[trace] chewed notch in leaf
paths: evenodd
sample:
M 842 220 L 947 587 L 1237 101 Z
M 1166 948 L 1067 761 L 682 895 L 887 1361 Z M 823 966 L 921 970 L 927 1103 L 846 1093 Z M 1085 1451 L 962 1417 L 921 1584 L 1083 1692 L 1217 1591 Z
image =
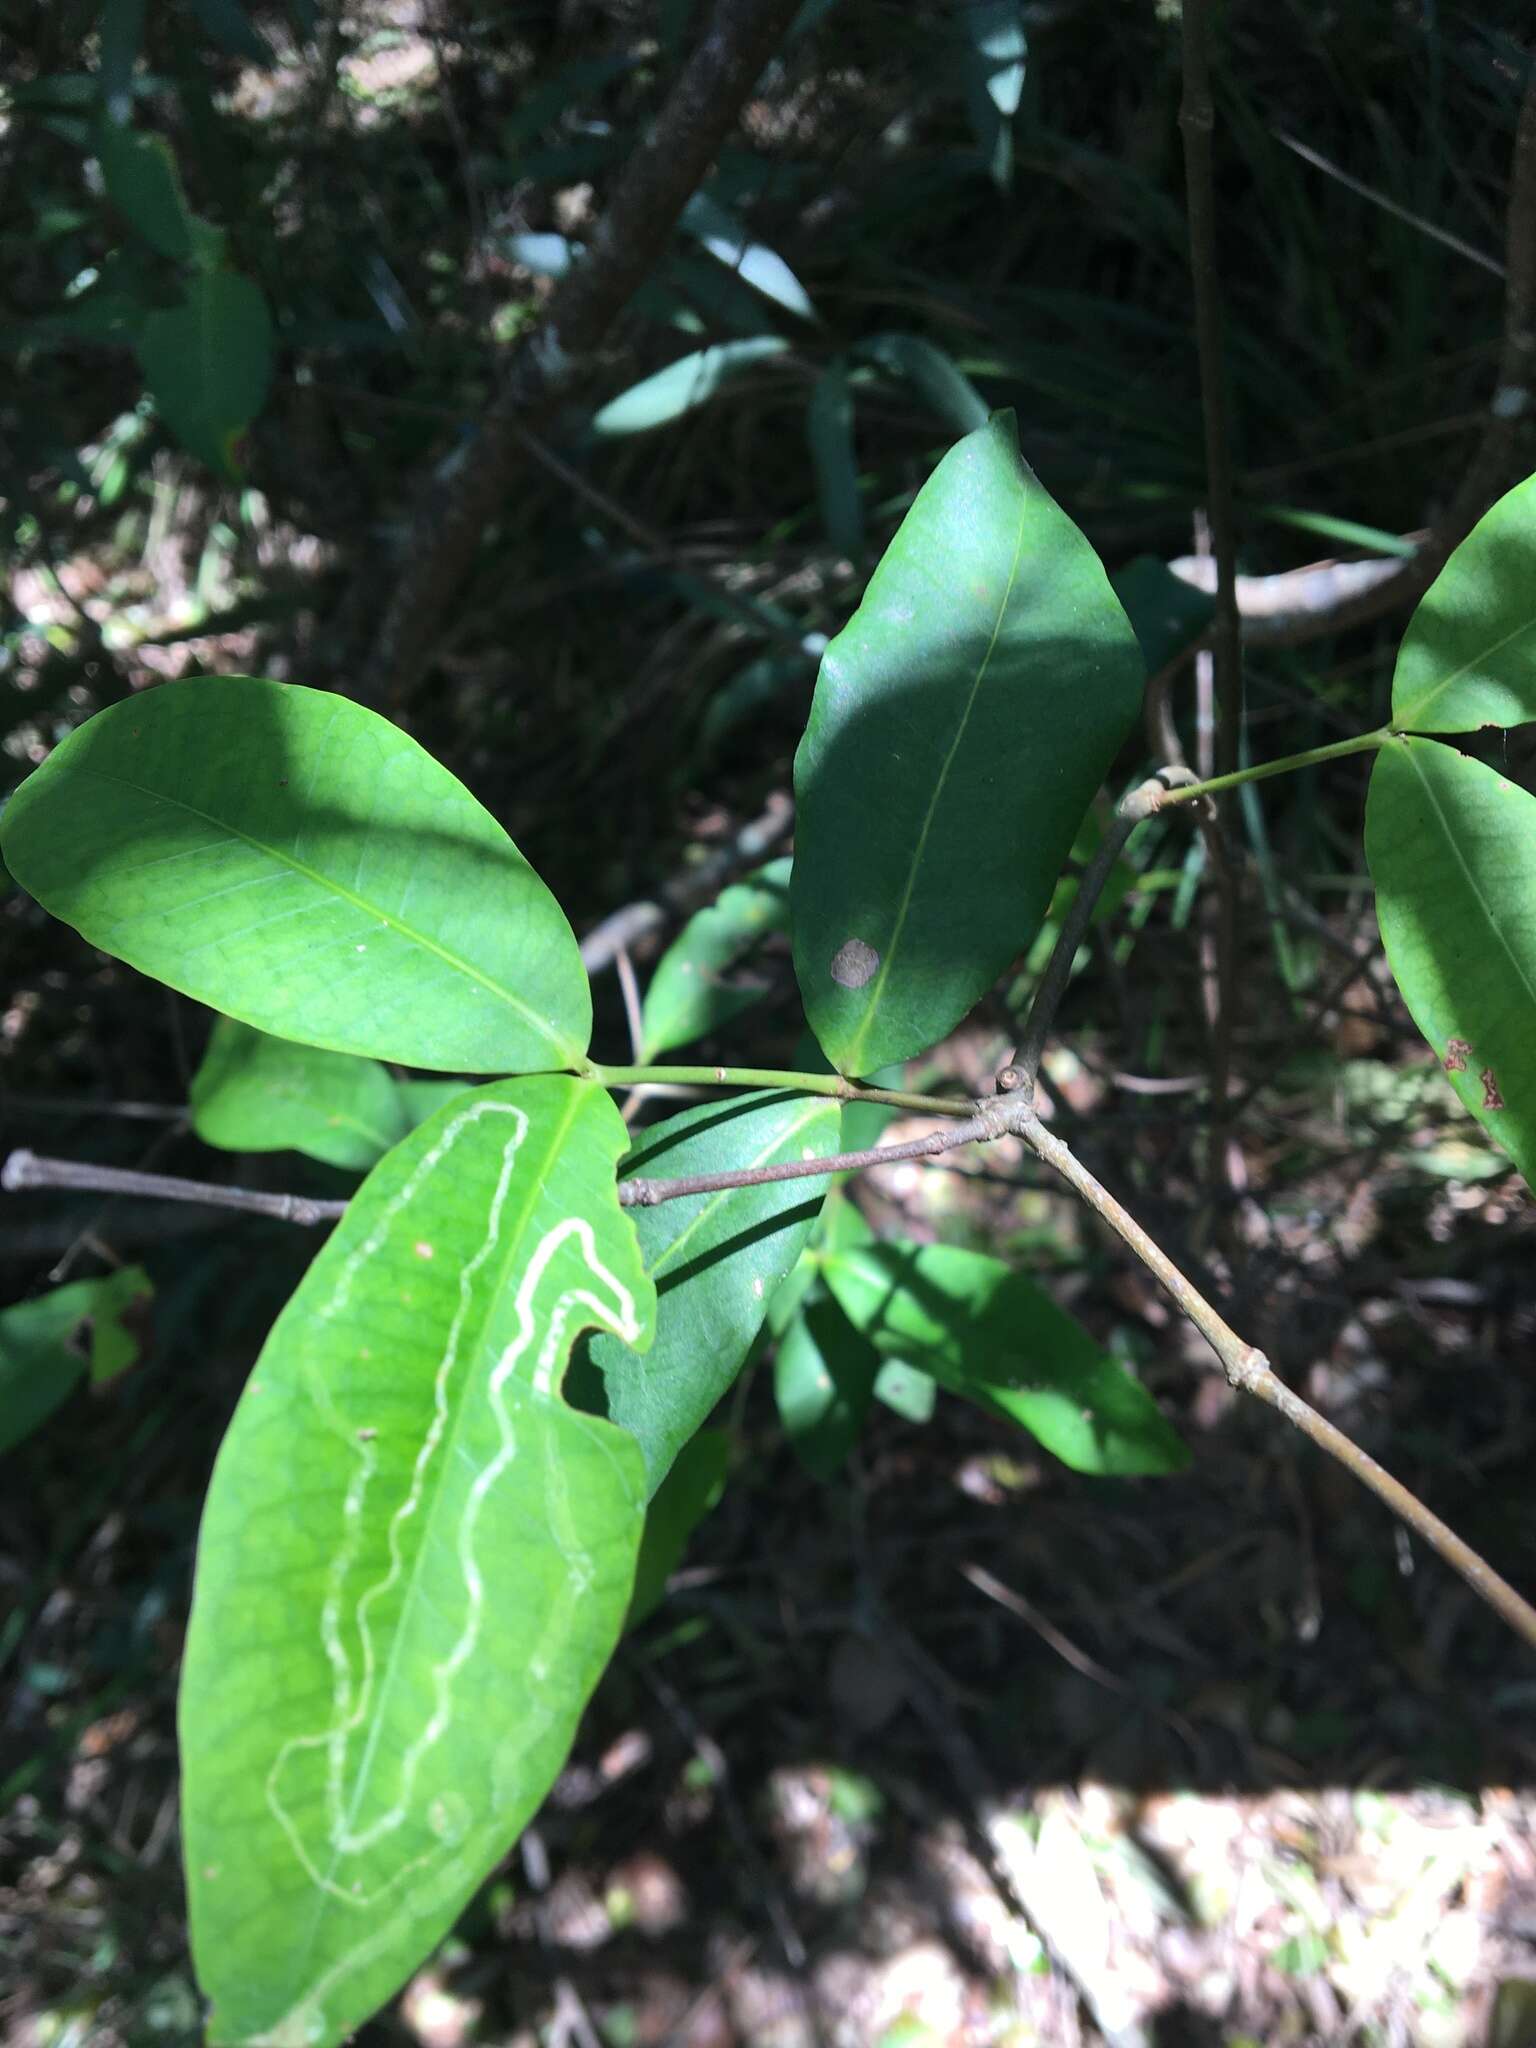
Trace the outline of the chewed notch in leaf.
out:
M 581 1711 L 617 1639 L 629 1601 L 647 1493 L 641 1452 L 620 1428 L 567 1407 L 560 1390 L 571 1342 L 587 1326 L 639 1346 L 651 1335 L 655 1299 L 613 1179 L 628 1134 L 606 1094 L 571 1078 L 544 1075 L 461 1094 L 379 1163 L 272 1331 L 219 1457 L 202 1528 L 181 1699 L 185 1831 L 195 1960 L 215 2010 L 211 2040 L 338 2042 L 382 2002 L 437 1942 L 525 1822 L 562 1764 Z

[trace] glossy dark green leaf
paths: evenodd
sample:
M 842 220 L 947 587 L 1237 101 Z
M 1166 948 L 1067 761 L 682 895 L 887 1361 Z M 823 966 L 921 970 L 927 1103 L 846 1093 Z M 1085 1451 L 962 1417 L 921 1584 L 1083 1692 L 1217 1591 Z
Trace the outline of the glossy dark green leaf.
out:
M 833 547 L 856 560 L 864 548 L 864 524 L 854 432 L 854 406 L 846 364 L 840 358 L 823 369 L 812 390 L 807 409 L 807 429 L 823 526 Z
M 855 1329 L 835 1300 L 824 1295 L 806 1305 L 794 1319 L 779 1344 L 775 1360 L 774 1389 L 779 1416 L 786 1435 L 803 1465 L 815 1477 L 827 1481 L 841 1469 L 859 1434 L 872 1397 L 881 1359 L 872 1344 Z
M 241 473 L 236 444 L 264 402 L 271 372 L 272 354 L 271 322 L 263 294 L 251 280 L 233 271 L 214 270 L 191 279 L 182 305 L 147 315 L 137 340 L 140 361 L 158 412 L 183 446 L 222 474 L 235 479 Z
M 591 1361 L 603 1378 L 607 1414 L 635 1437 L 642 1449 L 652 1492 L 736 1377 L 766 1316 L 769 1299 L 795 1264 L 821 1206 L 825 1183 L 810 1178 L 685 1198 L 633 1212 L 645 1263 L 658 1295 L 657 1338 L 642 1362 L 609 1338 L 597 1337 L 591 1347 Z M 774 1093 L 692 1108 L 644 1133 L 623 1168 L 624 1175 L 663 1178 L 824 1156 L 837 1150 L 840 1124 L 835 1101 Z
M 660 958 L 646 991 L 642 1007 L 641 1060 L 652 1063 L 660 1053 L 703 1037 L 759 1001 L 768 990 L 765 981 L 753 986 L 729 979 L 733 971 L 768 935 L 788 928 L 790 860 L 785 856 L 722 890 L 715 902 L 689 919 L 677 939 Z
M 849 1320 L 883 1353 L 898 1356 L 931 1375 L 939 1384 L 1021 1424 L 1062 1461 L 1078 1471 L 1110 1475 L 1166 1473 L 1182 1469 L 1189 1455 L 1146 1391 L 1029 1277 L 986 1255 L 948 1246 L 883 1243 L 827 1257 L 823 1267 L 828 1284 Z
M 1139 555 L 1113 574 L 1110 583 L 1139 642 L 1147 675 L 1155 675 L 1195 642 L 1208 630 L 1215 613 L 1215 597 L 1174 574 L 1159 558 Z
M 141 1268 L 128 1266 L 109 1275 L 69 1283 L 35 1299 L 15 1304 L 0 1313 L 0 1455 L 25 1439 L 54 1412 L 88 1371 L 93 1384 L 104 1384 L 132 1364 L 140 1353 L 136 1313 L 151 1296 L 150 1282 Z
M 499 826 L 443 766 L 391 723 L 342 696 L 252 678 L 220 678 L 171 683 L 104 710 L 67 738 L 13 796 L 0 824 L 7 864 L 25 889 L 94 944 L 226 1014 L 283 1037 L 431 1069 L 499 1072 L 564 1067 L 586 1050 L 591 997 L 574 938 L 558 905 Z
M 194 214 L 187 201 L 170 145 L 159 135 L 141 133 L 109 117 L 100 123 L 96 145 L 106 196 L 135 230 L 160 253 L 186 265 L 211 264 L 218 260 L 224 242 L 221 232 Z
M 638 1344 L 649 1337 L 655 1303 L 613 1177 L 627 1134 L 612 1101 L 589 1083 L 549 1074 L 490 1085 L 451 1102 L 375 1167 L 270 1333 L 219 1453 L 201 1527 L 180 1700 L 184 1835 L 194 1964 L 213 2005 L 210 2041 L 339 2044 L 430 1954 L 546 1794 L 620 1631 L 631 1593 L 646 1499 L 641 1458 L 625 1432 L 567 1405 L 561 1389 L 571 1339 L 594 1324 Z
M 968 435 L 986 430 L 989 417 L 988 404 L 949 355 L 924 339 L 904 333 L 885 333 L 857 343 L 852 354 L 875 363 L 881 368 L 910 385 L 957 434 Z
M 669 1578 L 680 1564 L 694 1530 L 718 1502 L 724 1490 L 731 1446 L 725 1430 L 703 1429 L 684 1446 L 647 1508 L 626 1629 L 640 1625 L 664 1599 Z
M 874 1398 L 908 1421 L 923 1424 L 931 1419 L 936 1403 L 937 1385 L 932 1376 L 900 1359 L 890 1357 L 881 1364 L 873 1389 Z
M 230 1151 L 249 1152 L 290 1149 L 341 1168 L 364 1170 L 373 1165 L 411 1126 L 397 1084 L 380 1063 L 276 1038 L 229 1018 L 218 1019 L 189 1091 L 193 1129 L 204 1142 Z
M 1411 732 L 1468 732 L 1485 725 L 1509 727 L 1536 719 L 1536 476 L 1531 476 L 1499 500 L 1455 551 L 1417 607 L 1403 637 L 1393 678 L 1392 726 Z
M 1382 746 L 1372 770 L 1366 817 L 1366 853 L 1375 885 L 1377 911 L 1387 958 L 1410 1011 L 1463 1103 L 1536 1187 L 1536 799 L 1497 772 L 1435 740 L 1397 739 Z
M 854 1076 L 921 1051 L 948 1033 L 1035 935 L 1082 817 L 1136 716 L 1143 672 L 1136 640 L 1091 549 L 1019 457 L 1011 415 L 1000 415 L 945 456 L 891 543 L 854 618 L 827 650 L 794 772 L 799 812 L 791 893 L 796 971 L 812 1029 L 837 1070 Z

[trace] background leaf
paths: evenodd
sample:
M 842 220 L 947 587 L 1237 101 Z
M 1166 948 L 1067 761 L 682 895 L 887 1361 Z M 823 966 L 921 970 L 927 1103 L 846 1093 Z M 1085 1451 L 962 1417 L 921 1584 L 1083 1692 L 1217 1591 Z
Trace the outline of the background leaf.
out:
M 821 1181 L 804 1179 L 681 1199 L 633 1212 L 646 1270 L 657 1287 L 657 1339 L 642 1363 L 611 1339 L 600 1336 L 591 1344 L 591 1363 L 603 1378 L 607 1414 L 639 1441 L 653 1494 L 673 1461 L 732 1384 L 765 1317 L 770 1298 L 796 1262 L 826 1192 Z M 827 1155 L 837 1150 L 841 1123 L 835 1101 L 772 1092 L 689 1109 L 646 1132 L 624 1164 L 624 1174 L 661 1178 Z
M 190 281 L 184 304 L 146 316 L 137 345 L 144 374 L 159 414 L 186 449 L 229 478 L 241 475 L 235 444 L 262 407 L 270 378 L 272 349 L 270 317 L 261 291 L 251 280 L 230 270 L 213 270 Z
M 1377 913 L 1388 960 L 1411 1013 L 1465 1106 L 1514 1160 L 1529 1184 L 1536 1185 L 1536 799 L 1492 769 L 1437 741 L 1396 739 L 1381 747 L 1373 767 L 1366 811 L 1366 853 L 1375 885 Z
M 1019 458 L 1011 415 L 1002 415 L 945 456 L 891 543 L 854 618 L 826 651 L 794 773 L 799 816 L 791 891 L 796 969 L 809 1020 L 834 1067 L 852 1076 L 917 1053 L 947 1034 L 1035 934 L 1080 821 L 1136 713 L 1143 669 L 1136 641 L 1092 551 Z
M 966 435 L 986 429 L 990 414 L 988 404 L 948 354 L 923 338 L 898 332 L 873 336 L 856 344 L 851 355 L 871 361 L 912 386 L 927 400 L 933 411 L 959 434 Z
M 584 1704 L 613 1649 L 629 1602 L 645 1504 L 642 1461 L 624 1432 L 567 1406 L 559 1391 L 568 1347 L 577 1330 L 597 1323 L 635 1342 L 648 1337 L 655 1301 L 615 1192 L 614 1163 L 628 1136 L 609 1098 L 589 1083 L 538 1075 L 464 1094 L 391 1152 L 365 1183 L 271 1332 L 220 1452 L 203 1519 L 180 1702 L 184 1830 L 194 1954 L 215 2040 L 290 2039 L 323 2048 L 344 2038 L 430 1952 L 537 1805 L 563 1761 Z
M 1027 1276 L 986 1255 L 948 1246 L 889 1243 L 835 1254 L 824 1262 L 826 1281 L 848 1318 L 878 1349 L 915 1364 L 947 1388 L 1024 1426 L 1064 1463 L 1081 1472 L 1119 1475 L 1165 1473 L 1183 1469 L 1189 1455 L 1146 1391 Z
M 830 544 L 854 559 L 864 551 L 864 525 L 854 433 L 854 410 L 850 383 L 845 362 L 839 358 L 823 370 L 814 385 L 807 410 L 807 434 L 816 477 L 822 519 Z
M 642 1009 L 642 1061 L 654 1061 L 661 1052 L 699 1039 L 762 999 L 766 988 L 734 986 L 724 978 L 769 934 L 788 928 L 790 859 L 784 856 L 722 890 L 715 903 L 694 914 L 658 962 L 645 993 Z
M 634 1589 L 625 1625 L 626 1630 L 640 1625 L 664 1599 L 668 1580 L 680 1564 L 693 1531 L 720 1500 L 724 1489 L 730 1453 L 730 1440 L 723 1429 L 701 1429 L 684 1447 L 648 1506 L 635 1574 Z
M 811 299 L 789 265 L 769 247 L 753 239 L 736 217 L 705 192 L 695 192 L 684 207 L 680 220 L 681 231 L 694 237 L 722 265 L 769 300 L 801 318 L 814 322 L 818 317 Z
M 142 1267 L 126 1267 L 106 1276 L 72 1282 L 34 1300 L 18 1303 L 0 1312 L 0 1455 L 22 1442 L 55 1411 L 89 1370 L 93 1384 L 104 1384 L 132 1364 L 139 1355 L 140 1341 L 132 1312 L 151 1297 L 152 1287 Z
M 593 418 L 592 431 L 603 438 L 645 432 L 676 420 L 708 402 L 726 384 L 763 361 L 785 352 L 790 344 L 779 336 L 758 336 L 723 343 L 686 355 L 632 386 L 601 408 Z
M 1536 475 L 1514 487 L 1494 505 L 1452 555 L 1415 610 L 1403 638 L 1392 683 L 1393 727 L 1420 732 L 1470 732 L 1484 725 L 1508 727 L 1536 719 Z
M 881 1361 L 874 1347 L 855 1329 L 835 1300 L 825 1295 L 805 1305 L 781 1339 L 775 1360 L 774 1385 L 776 1403 L 785 1434 L 806 1469 L 817 1479 L 829 1480 L 840 1470 L 856 1441 L 871 1401 Z
M 101 121 L 95 143 L 106 195 L 116 209 L 143 238 L 161 254 L 185 264 L 217 261 L 223 245 L 223 233 L 195 216 L 186 199 L 175 158 L 169 143 L 161 136 L 138 132 L 111 117 Z M 134 25 L 124 19 L 125 32 Z
M 206 1143 L 239 1153 L 291 1149 L 340 1168 L 367 1169 L 404 1135 L 411 1124 L 394 1080 L 378 1062 L 278 1039 L 227 1017 L 216 1021 L 205 1055 L 190 1085 L 193 1130 Z
M 232 1017 L 297 1041 L 433 1069 L 501 1071 L 564 1066 L 586 1050 L 591 998 L 572 933 L 558 905 L 492 817 L 407 734 L 344 697 L 247 677 L 175 682 L 104 710 L 67 738 L 9 801 L 1 827 L 7 864 L 25 889 L 94 944 Z

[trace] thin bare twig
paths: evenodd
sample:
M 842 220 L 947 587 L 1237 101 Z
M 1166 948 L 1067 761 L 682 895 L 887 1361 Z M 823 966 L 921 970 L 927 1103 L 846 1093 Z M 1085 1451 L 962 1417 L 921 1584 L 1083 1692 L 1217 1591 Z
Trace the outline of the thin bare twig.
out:
M 280 1221 L 310 1226 L 337 1219 L 348 1205 L 343 1201 L 318 1199 L 287 1193 L 270 1193 L 146 1172 L 51 1158 L 20 1148 L 9 1155 L 0 1171 L 0 1187 L 9 1192 L 47 1188 L 185 1201 L 264 1215 Z
M 1026 1022 L 1024 1040 L 1009 1069 L 1018 1079 L 1013 1085 L 1032 1093 L 1047 1039 L 1079 949 L 1106 884 L 1135 827 L 1157 810 L 1170 788 L 1194 779 L 1188 768 L 1170 767 L 1124 797 L 1082 876 L 1064 917 L 1044 972 L 1035 990 Z
M 1531 1647 L 1536 1649 L 1536 1609 L 1398 1480 L 1277 1377 L 1263 1352 L 1243 1340 L 1129 1213 L 1076 1158 L 1065 1143 L 1048 1131 L 1031 1111 L 1023 1108 L 1010 1125 L 1044 1163 L 1057 1172 L 1133 1251 L 1212 1346 L 1231 1385 L 1272 1407 L 1356 1477 L 1464 1578 L 1467 1584 Z

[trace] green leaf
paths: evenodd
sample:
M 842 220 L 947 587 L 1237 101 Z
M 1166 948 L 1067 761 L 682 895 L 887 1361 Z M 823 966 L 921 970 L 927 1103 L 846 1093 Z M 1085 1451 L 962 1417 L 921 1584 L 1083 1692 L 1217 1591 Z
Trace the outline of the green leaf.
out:
M 340 1168 L 367 1169 L 404 1135 L 411 1124 L 395 1081 L 378 1062 L 280 1040 L 229 1018 L 219 1018 L 190 1089 L 193 1130 L 206 1143 L 239 1153 L 291 1149 Z
M 646 1497 L 641 1457 L 622 1430 L 567 1406 L 560 1386 L 572 1337 L 595 1324 L 634 1344 L 650 1335 L 654 1298 L 615 1192 L 614 1163 L 628 1136 L 611 1101 L 591 1083 L 539 1075 L 474 1090 L 443 1109 L 375 1167 L 272 1330 L 218 1456 L 202 1524 L 180 1702 L 184 1832 L 193 1950 L 199 1981 L 214 2002 L 210 2041 L 337 2044 L 386 1999 L 441 1938 L 535 1809 L 563 1762 L 583 1708 L 616 1642 L 629 1601 Z
M 826 651 L 795 773 L 799 817 L 791 892 L 796 969 L 808 1017 L 833 1066 L 851 1076 L 917 1053 L 947 1034 L 1036 933 L 1082 816 L 1136 715 L 1143 671 L 1136 640 L 1091 549 L 1018 456 L 1012 415 L 1002 414 L 943 458 L 888 548 L 853 619 Z
M 192 279 L 183 305 L 148 315 L 137 340 L 140 362 L 158 413 L 186 449 L 229 478 L 240 477 L 235 444 L 264 402 L 271 371 L 271 323 L 264 297 L 253 281 L 233 271 L 215 270 Z
M 1000 116 L 1012 117 L 1019 109 L 1025 80 L 1028 49 L 1020 0 L 968 0 L 961 10 L 962 22 L 970 42 L 974 62 L 988 96 Z
M 908 1421 L 923 1425 L 931 1419 L 936 1403 L 936 1384 L 932 1376 L 899 1359 L 891 1358 L 881 1364 L 873 1389 L 874 1398 Z
M 695 239 L 734 275 L 768 299 L 801 318 L 815 322 L 819 317 L 805 289 L 786 262 L 767 246 L 754 241 L 735 216 L 706 193 L 695 192 L 684 207 L 679 224 L 682 231 Z
M 592 420 L 592 432 L 606 438 L 648 431 L 676 420 L 705 404 L 725 385 L 764 360 L 784 353 L 790 345 L 781 336 L 758 336 L 719 344 L 683 357 L 626 390 L 599 410 Z
M 69 1283 L 35 1300 L 19 1303 L 0 1312 L 0 1455 L 22 1442 L 52 1414 L 89 1370 L 93 1385 L 104 1384 L 136 1361 L 141 1347 L 132 1311 L 151 1297 L 149 1277 L 139 1267 L 127 1267 L 107 1276 Z
M 1451 556 L 1419 604 L 1404 634 L 1393 677 L 1392 726 L 1416 732 L 1469 732 L 1482 726 L 1509 727 L 1536 719 L 1536 475 L 1513 488 L 1493 506 Z
M 800 1461 L 815 1478 L 829 1480 L 841 1469 L 858 1436 L 871 1401 L 881 1361 L 873 1346 L 854 1328 L 835 1300 L 824 1296 L 808 1304 L 794 1320 L 779 1345 L 775 1361 L 774 1392 L 782 1427 Z
M 1436 741 L 1396 739 L 1381 747 L 1373 767 L 1366 811 L 1366 850 L 1386 955 L 1410 1012 L 1464 1104 L 1536 1187 L 1536 799 L 1488 767 Z
M 850 384 L 844 360 L 838 359 L 824 369 L 814 385 L 807 410 L 807 429 L 823 523 L 830 543 L 845 555 L 856 558 L 864 551 L 864 525 L 854 433 L 854 411 Z
M 767 988 L 736 985 L 725 978 L 768 934 L 785 930 L 788 926 L 790 859 L 784 856 L 721 891 L 714 904 L 694 915 L 658 963 L 642 1003 L 642 1061 L 653 1062 L 661 1052 L 703 1037 L 760 1000 Z
M 1165 1473 L 1182 1469 L 1189 1455 L 1146 1391 L 1028 1277 L 985 1255 L 951 1247 L 885 1243 L 830 1256 L 823 1267 L 828 1284 L 848 1319 L 883 1353 L 900 1356 L 952 1391 L 1023 1425 L 1063 1462 L 1081 1472 L 1118 1475 Z
M 851 354 L 873 362 L 910 385 L 926 399 L 937 416 L 945 420 L 961 436 L 986 431 L 990 415 L 987 403 L 947 354 L 922 338 L 904 333 L 888 333 L 871 337 L 857 344 Z
M 469 1084 L 462 1080 L 430 1080 L 408 1078 L 395 1083 L 408 1125 L 413 1129 L 431 1115 L 464 1092 Z
M 95 144 L 106 196 L 135 230 L 160 253 L 186 265 L 217 259 L 224 243 L 221 232 L 194 214 L 187 201 L 173 152 L 163 137 L 138 132 L 109 117 L 100 122 Z
M 285 1038 L 430 1069 L 502 1072 L 566 1066 L 586 1050 L 591 997 L 574 938 L 558 905 L 499 826 L 442 765 L 388 721 L 341 696 L 247 677 L 171 683 L 104 710 L 67 738 L 13 796 L 0 823 L 7 863 L 25 889 L 94 944 L 224 1013 Z
M 642 1364 L 610 1338 L 600 1336 L 591 1343 L 591 1362 L 603 1378 L 608 1416 L 639 1440 L 653 1494 L 680 1451 L 732 1384 L 765 1317 L 771 1296 L 795 1263 L 821 1206 L 826 1183 L 809 1178 L 684 1198 L 634 1212 L 643 1259 L 658 1292 L 657 1339 Z M 828 1155 L 837 1150 L 840 1125 L 837 1104 L 830 1099 L 772 1093 L 697 1106 L 647 1131 L 625 1163 L 624 1176 L 672 1177 Z
M 626 1630 L 641 1624 L 665 1598 L 667 1582 L 680 1563 L 694 1529 L 717 1504 L 724 1490 L 730 1451 L 729 1438 L 724 1430 L 702 1429 L 683 1448 L 647 1508 Z
M 1147 674 L 1155 675 L 1200 638 L 1210 626 L 1215 614 L 1215 598 L 1174 574 L 1159 558 L 1139 555 L 1111 576 L 1111 585 L 1139 642 Z

